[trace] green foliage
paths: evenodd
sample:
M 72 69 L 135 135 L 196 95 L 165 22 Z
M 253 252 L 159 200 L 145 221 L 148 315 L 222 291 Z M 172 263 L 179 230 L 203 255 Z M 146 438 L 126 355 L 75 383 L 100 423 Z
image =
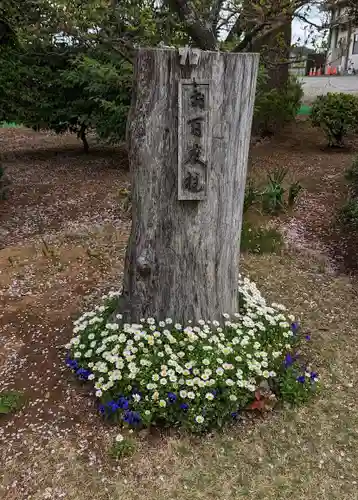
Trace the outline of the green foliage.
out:
M 176 46 L 188 42 L 188 37 L 179 22 L 170 18 L 170 10 L 167 4 L 158 3 L 154 0 L 124 0 L 120 3 L 107 0 L 89 0 L 83 3 L 76 0 L 58 0 L 51 2 L 44 0 L 23 0 L 19 6 L 11 0 L 4 0 L 0 7 L 0 21 L 7 20 L 5 25 L 17 43 L 0 44 L 0 121 L 14 121 L 37 130 L 49 129 L 59 133 L 67 131 L 77 133 L 86 147 L 85 134 L 87 130 L 94 130 L 100 139 L 113 143 L 124 140 L 127 115 L 131 97 L 132 66 L 127 62 L 134 57 L 133 46 L 156 46 L 160 42 Z
M 28 47 L 25 51 L 11 51 L 11 62 L 4 62 L 7 67 L 6 77 L 0 75 L 0 89 L 6 98 L 6 106 L 0 119 L 10 119 L 36 130 L 49 129 L 59 133 L 68 131 L 76 133 L 80 136 L 87 130 L 94 130 L 100 139 L 113 143 L 123 140 L 125 136 L 126 122 L 131 96 L 131 86 L 132 70 L 128 63 L 121 58 L 101 54 L 98 49 L 93 56 L 84 54 L 84 48 L 80 51 L 75 47 L 68 52 L 61 47 L 53 47 L 50 55 L 47 47 L 37 47 L 32 49 Z M 8 83 L 9 74 L 16 85 Z M 4 58 L 9 59 L 9 50 L 7 54 Z
M 358 198 L 352 197 L 347 202 L 342 208 L 340 212 L 339 218 L 342 223 L 347 226 L 354 230 L 358 230 Z
M 303 94 L 302 86 L 297 79 L 291 77 L 283 89 L 267 89 L 267 72 L 261 67 L 259 72 L 255 104 L 254 121 L 254 129 L 259 131 L 263 135 L 268 135 L 273 134 L 279 130 L 285 124 L 294 120 L 299 110 Z
M 243 212 L 245 214 L 253 204 L 257 201 L 259 194 L 259 193 L 255 187 L 254 182 L 250 179 L 249 179 L 246 186 L 245 191 L 244 199 Z
M 347 2 L 349 10 L 349 16 L 354 23 L 357 24 L 358 24 L 358 6 L 356 0 L 348 0 Z
M 312 126 L 321 128 L 326 135 L 330 146 L 341 146 L 348 133 L 356 131 L 358 126 L 358 97 L 349 94 L 339 93 L 328 93 L 327 95 L 318 97 L 313 104 L 311 116 Z
M 74 88 L 80 89 L 81 99 L 76 102 L 70 102 L 66 115 L 70 114 L 71 110 L 78 115 L 80 122 L 86 125 L 86 127 L 95 129 L 99 138 L 112 143 L 119 142 L 125 138 L 126 122 L 131 99 L 132 69 L 126 61 L 106 58 L 102 56 L 100 60 L 81 55 L 74 61 L 69 69 L 62 73 L 61 77 L 64 87 L 70 91 Z M 78 109 L 76 113 L 76 104 Z
M 262 194 L 262 207 L 264 212 L 272 214 L 277 214 L 285 210 L 285 202 L 284 198 L 285 190 L 283 186 L 283 182 L 289 170 L 282 168 L 277 168 L 272 173 L 268 173 L 268 181 L 266 186 Z
M 353 194 L 353 195 L 358 197 L 358 157 L 356 157 L 353 161 L 353 162 L 350 168 L 346 171 L 346 175 L 345 176 L 348 181 L 349 181 L 351 190 Z
M 8 191 L 10 183 L 10 182 L 6 174 L 4 167 L 0 164 L 0 201 L 3 200 L 7 199 Z
M 292 208 L 295 204 L 299 195 L 303 189 L 303 188 L 299 181 L 296 181 L 289 185 L 288 189 L 283 185 L 288 172 L 288 168 L 277 168 L 270 172 L 267 173 L 267 181 L 264 189 L 260 192 L 255 186 L 252 180 L 248 181 L 245 191 L 244 204 L 244 214 L 259 201 L 261 205 L 262 211 L 268 214 L 278 215 L 280 213 L 286 210 L 287 207 Z
M 83 3 L 76 0 L 58 0 L 51 2 L 44 0 L 23 0 L 21 4 L 8 0 L 3 0 L 0 7 L 0 18 L 9 34 L 0 49 L 0 121 L 14 121 L 38 130 L 50 129 L 58 133 L 68 131 L 76 133 L 84 140 L 85 130 L 94 130 L 100 139 L 116 143 L 124 138 L 126 117 L 130 101 L 131 87 L 131 70 L 127 62 L 134 60 L 135 46 L 157 46 L 161 43 L 176 47 L 181 46 L 190 42 L 188 26 L 183 18 L 169 2 L 126 0 L 119 1 L 101 0 L 89 0 Z M 286 121 L 293 112 L 293 97 L 297 84 L 289 83 L 283 93 L 264 90 L 267 74 L 261 70 L 256 111 L 264 131 L 277 129 L 278 123 Z M 207 25 L 215 26 L 220 20 L 219 12 L 212 18 L 212 2 L 196 1 L 192 5 L 205 30 Z M 222 49 L 232 50 L 243 37 L 234 28 L 228 40 L 222 43 Z M 266 14 L 277 17 L 277 9 L 271 5 Z M 242 9 L 241 3 L 234 6 L 240 15 Z M 247 36 L 243 48 L 250 43 L 251 37 Z
M 267 183 L 261 194 L 262 204 L 262 208 L 265 213 L 276 215 L 284 211 L 286 207 L 293 208 L 298 196 L 303 188 L 299 182 L 297 181 L 291 184 L 287 190 L 284 186 L 284 181 L 288 173 L 288 168 L 277 168 L 271 173 L 269 172 L 267 176 Z
M 346 226 L 351 230 L 358 231 L 358 156 L 353 161 L 353 162 L 350 168 L 346 172 L 345 176 L 349 184 L 349 196 L 347 201 L 343 207 L 340 210 L 338 217 L 339 222 Z
M 24 401 L 22 393 L 15 391 L 4 391 L 0 393 L 0 414 L 8 414 L 13 412 L 17 410 L 22 406 Z
M 278 253 L 283 246 L 283 238 L 280 232 L 274 228 L 260 227 L 256 227 L 244 220 L 241 235 L 241 251 L 246 252 L 259 254 L 272 253 Z
M 318 386 L 317 382 L 318 378 L 315 372 L 312 372 L 304 367 L 303 368 L 297 360 L 292 365 L 282 369 L 279 378 L 279 390 L 282 400 L 292 405 L 300 405 L 306 403 L 311 398 L 313 394 L 317 392 Z
M 16 128 L 21 126 L 19 125 L 14 122 L 5 122 L 5 121 L 0 123 L 0 128 Z
M 110 456 L 118 460 L 124 457 L 131 456 L 135 453 L 136 449 L 136 442 L 132 439 L 126 438 L 120 434 L 118 434 L 115 440 L 110 449 Z

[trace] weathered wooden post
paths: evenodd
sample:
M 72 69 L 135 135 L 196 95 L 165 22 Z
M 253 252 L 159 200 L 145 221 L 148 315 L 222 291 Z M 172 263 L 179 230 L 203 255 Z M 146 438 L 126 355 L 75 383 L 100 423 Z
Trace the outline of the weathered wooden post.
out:
M 259 56 L 255 54 L 243 54 L 197 51 L 179 54 L 176 49 L 140 49 L 138 53 L 135 67 L 134 92 L 129 128 L 130 162 L 132 181 L 132 228 L 126 256 L 122 310 L 132 322 L 150 316 L 160 319 L 169 317 L 181 321 L 218 318 L 222 313 L 234 313 L 237 309 L 238 254 L 248 155 Z

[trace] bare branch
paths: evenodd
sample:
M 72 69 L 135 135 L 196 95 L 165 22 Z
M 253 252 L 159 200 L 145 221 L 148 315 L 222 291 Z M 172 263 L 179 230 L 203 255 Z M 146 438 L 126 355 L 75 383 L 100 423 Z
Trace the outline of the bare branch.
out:
M 245 35 L 244 39 L 234 48 L 233 52 L 241 52 L 245 50 L 250 45 L 260 32 L 262 32 L 266 27 L 270 25 L 270 23 L 264 23 L 260 25 L 258 25 Z
M 134 50 L 135 50 L 133 46 L 131 44 L 128 48 L 129 43 L 128 45 L 124 40 L 118 39 L 120 40 L 116 40 L 118 44 L 119 45 L 112 44 L 112 48 L 116 51 L 128 62 L 133 65 L 134 63 L 134 58 L 132 54 L 133 54 Z
M 177 12 L 181 20 L 185 26 L 188 34 L 199 48 L 203 50 L 217 50 L 218 46 L 218 42 L 214 33 L 211 27 L 207 27 L 199 18 L 197 12 L 187 0 L 165 0 L 173 10 Z
M 225 0 L 214 0 L 213 3 L 209 16 L 209 21 L 212 28 L 213 32 L 216 32 L 217 30 L 221 10 L 223 6 Z
M 295 13 L 294 17 L 303 21 L 320 31 L 321 30 L 326 29 L 330 26 L 329 25 L 325 24 L 318 25 L 320 24 L 315 23 L 309 19 L 305 16 L 299 13 Z
M 234 24 L 231 28 L 226 39 L 227 42 L 233 41 L 235 37 L 240 35 L 243 30 L 242 29 L 242 17 L 243 16 L 239 15 Z

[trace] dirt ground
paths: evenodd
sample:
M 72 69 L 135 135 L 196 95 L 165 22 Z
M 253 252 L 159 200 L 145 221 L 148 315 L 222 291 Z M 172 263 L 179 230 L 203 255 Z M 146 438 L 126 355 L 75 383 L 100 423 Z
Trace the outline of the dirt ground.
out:
M 276 138 L 258 145 L 251 151 L 251 164 L 249 173 L 256 183 L 265 182 L 267 171 L 271 172 L 276 168 L 288 168 L 288 174 L 285 181 L 287 185 L 298 180 L 304 189 L 292 211 L 280 217 L 279 224 L 289 246 L 321 259 L 332 272 L 354 274 L 358 273 L 358 255 L 356 251 L 358 244 L 358 236 L 346 231 L 337 220 L 340 209 L 347 200 L 348 186 L 344 176 L 347 168 L 351 166 L 353 158 L 358 154 L 358 141 L 351 137 L 346 142 L 347 147 L 343 149 L 327 148 L 325 139 L 319 130 L 311 128 L 306 120 L 301 120 L 289 127 Z
M 354 352 L 344 356 L 347 345 L 355 345 L 353 334 L 358 325 L 354 315 L 358 302 L 357 287 L 341 271 L 354 269 L 351 254 L 347 255 L 345 242 L 331 237 L 336 233 L 334 222 L 337 207 L 343 203 L 346 190 L 343 175 L 356 149 L 336 152 L 320 149 L 324 139 L 304 123 L 299 123 L 277 139 L 254 146 L 250 174 L 259 182 L 265 170 L 280 166 L 290 167 L 291 176 L 306 187 L 295 211 L 280 220 L 289 249 L 281 256 L 245 256 L 243 265 L 273 299 L 286 303 L 295 313 L 308 315 L 307 326 L 320 332 L 312 345 L 313 352 L 329 380 L 331 405 L 323 398 L 314 409 L 302 409 L 295 417 L 298 429 L 291 428 L 289 413 L 273 417 L 268 424 L 260 422 L 242 432 L 236 430 L 198 442 L 187 437 L 159 436 L 155 439 L 139 438 L 139 450 L 134 458 L 118 463 L 108 459 L 108 445 L 116 434 L 116 429 L 103 423 L 99 417 L 88 389 L 74 381 L 64 364 L 64 345 L 71 336 L 71 321 L 105 292 L 119 288 L 126 242 L 130 226 L 129 216 L 120 207 L 121 191 L 130 187 L 125 153 L 119 149 L 97 148 L 86 157 L 74 137 L 39 134 L 23 129 L 0 129 L 0 149 L 3 163 L 12 182 L 10 198 L 0 205 L 0 389 L 24 390 L 26 403 L 23 409 L 0 420 L 0 498 L 5 500 L 42 499 L 136 499 L 145 496 L 151 499 L 254 498 L 279 499 L 282 492 L 296 499 L 356 498 L 354 460 L 345 472 L 321 468 L 339 440 L 335 423 L 342 407 L 352 412 L 352 420 L 338 431 L 349 429 L 352 444 L 358 450 L 358 414 L 351 386 L 356 380 Z M 301 467 L 301 445 L 307 448 L 306 465 L 323 463 L 301 482 L 283 469 L 280 453 Z M 310 416 L 309 411 L 327 416 L 319 432 L 328 432 L 325 443 L 318 438 L 310 422 L 298 437 L 300 427 Z M 290 450 L 284 438 L 287 431 L 294 435 L 295 450 Z M 340 400 L 336 392 L 347 387 L 348 393 Z M 348 452 L 339 443 L 342 462 Z M 271 485 L 271 474 L 281 478 L 277 484 Z M 306 489 L 319 481 L 312 495 Z M 289 489 L 295 483 L 298 491 Z M 338 328 L 343 336 L 337 339 Z

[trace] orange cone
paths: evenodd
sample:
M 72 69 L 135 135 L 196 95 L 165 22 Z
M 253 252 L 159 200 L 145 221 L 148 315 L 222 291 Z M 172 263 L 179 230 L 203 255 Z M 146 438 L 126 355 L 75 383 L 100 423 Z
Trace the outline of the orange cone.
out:
M 331 74 L 333 75 L 337 75 L 337 69 L 335 66 L 333 69 L 332 67 L 332 71 Z
M 320 67 L 317 71 L 317 76 L 321 76 L 321 69 Z
M 316 76 L 316 67 L 313 68 L 313 72 L 312 76 Z
M 330 76 L 331 74 L 331 66 L 329 65 L 327 66 L 326 75 Z

